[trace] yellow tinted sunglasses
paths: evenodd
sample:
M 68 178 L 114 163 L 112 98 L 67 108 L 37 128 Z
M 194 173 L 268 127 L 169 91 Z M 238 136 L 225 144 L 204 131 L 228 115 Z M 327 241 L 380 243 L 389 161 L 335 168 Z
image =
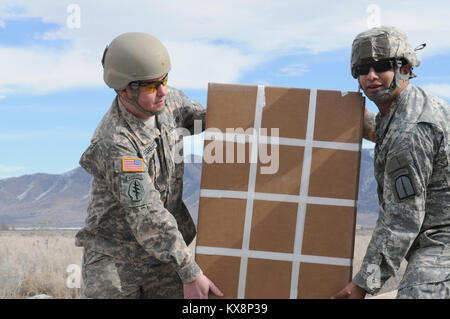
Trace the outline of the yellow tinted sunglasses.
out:
M 166 86 L 168 79 L 168 74 L 166 74 L 166 76 L 161 80 L 154 81 L 148 82 L 143 82 L 139 81 L 130 83 L 133 85 L 138 85 L 140 91 L 142 92 L 153 93 L 157 91 L 157 90 L 161 85 Z

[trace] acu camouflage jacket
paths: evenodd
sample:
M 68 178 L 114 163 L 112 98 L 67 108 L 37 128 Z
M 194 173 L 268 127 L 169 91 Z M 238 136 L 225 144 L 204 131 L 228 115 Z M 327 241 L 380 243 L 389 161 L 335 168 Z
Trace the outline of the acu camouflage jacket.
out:
M 188 99 L 181 91 L 168 87 L 164 111 L 156 117 L 156 128 L 148 128 L 145 123 L 126 110 L 117 97 L 97 128 L 89 146 L 80 159 L 80 165 L 94 176 L 85 227 L 76 234 L 76 245 L 124 260 L 139 263 L 149 259 L 168 264 L 176 271 L 184 283 L 194 280 L 201 272 L 187 246 L 194 239 L 196 232 L 194 223 L 182 199 L 183 177 L 183 134 L 194 134 L 194 120 L 200 120 L 204 130 L 205 109 L 199 104 Z
M 450 117 L 449 104 L 418 87 L 408 85 L 393 102 L 387 114 L 383 118 L 378 114 L 376 120 L 376 139 L 374 171 L 378 186 L 379 208 L 379 216 L 360 271 L 353 280 L 356 284 L 372 294 L 377 292 L 388 278 L 396 274 L 404 257 L 408 260 L 408 265 L 399 288 L 425 283 L 439 282 L 450 279 Z

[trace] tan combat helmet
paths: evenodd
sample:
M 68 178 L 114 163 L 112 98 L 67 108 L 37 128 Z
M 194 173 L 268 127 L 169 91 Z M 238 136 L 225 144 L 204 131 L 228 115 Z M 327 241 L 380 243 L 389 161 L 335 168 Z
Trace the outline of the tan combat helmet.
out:
M 160 40 L 148 34 L 140 32 L 129 32 L 117 36 L 105 49 L 102 60 L 104 71 L 103 77 L 106 84 L 117 92 L 126 88 L 132 82 L 145 81 L 160 78 L 169 72 L 171 68 L 171 64 L 169 55 L 165 47 Z M 131 86 L 133 99 L 124 99 L 135 106 L 143 113 L 149 115 L 154 115 L 162 112 L 152 112 L 144 109 L 138 104 L 139 86 Z

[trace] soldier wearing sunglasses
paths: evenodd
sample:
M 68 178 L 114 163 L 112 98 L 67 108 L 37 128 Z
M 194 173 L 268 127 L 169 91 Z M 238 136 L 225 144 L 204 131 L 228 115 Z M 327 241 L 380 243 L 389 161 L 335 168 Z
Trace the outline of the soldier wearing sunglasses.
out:
M 409 262 L 398 288 L 397 298 L 450 298 L 450 109 L 448 104 L 441 99 L 420 88 L 409 83 L 414 76 L 412 70 L 420 64 L 415 52 L 410 46 L 406 36 L 394 27 L 377 27 L 359 34 L 353 42 L 351 60 L 351 73 L 367 97 L 377 105 L 379 112 L 376 117 L 376 138 L 374 172 L 378 184 L 379 214 L 375 228 L 360 270 L 350 283 L 334 296 L 334 298 L 364 298 L 367 293 L 376 294 L 387 280 L 395 274 L 404 258 Z
M 159 40 L 147 34 L 134 32 L 123 34 L 115 38 L 105 50 L 102 60 L 105 83 L 116 91 L 117 95 L 108 111 L 96 129 L 90 145 L 80 159 L 80 165 L 94 176 L 85 227 L 76 234 L 76 245 L 84 247 L 83 264 L 84 297 L 93 298 L 207 298 L 209 290 L 220 297 L 224 294 L 202 273 L 188 247 L 195 237 L 196 231 L 194 223 L 182 199 L 183 177 L 183 162 L 177 162 L 176 157 L 182 153 L 182 137 L 179 133 L 179 128 L 194 132 L 194 120 L 202 120 L 204 129 L 205 110 L 200 104 L 187 98 L 182 92 L 166 85 L 171 65 L 167 50 Z

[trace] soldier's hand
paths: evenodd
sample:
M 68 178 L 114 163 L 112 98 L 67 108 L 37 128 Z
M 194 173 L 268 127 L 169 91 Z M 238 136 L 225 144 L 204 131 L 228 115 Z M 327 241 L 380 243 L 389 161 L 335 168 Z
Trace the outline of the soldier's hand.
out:
M 333 296 L 332 295 L 331 299 L 364 299 L 365 295 L 366 295 L 366 291 L 352 282 L 349 282 L 343 289 Z
M 223 293 L 215 285 L 209 278 L 202 274 L 195 280 L 191 282 L 184 284 L 184 299 L 208 299 L 209 290 L 217 296 L 222 297 Z

